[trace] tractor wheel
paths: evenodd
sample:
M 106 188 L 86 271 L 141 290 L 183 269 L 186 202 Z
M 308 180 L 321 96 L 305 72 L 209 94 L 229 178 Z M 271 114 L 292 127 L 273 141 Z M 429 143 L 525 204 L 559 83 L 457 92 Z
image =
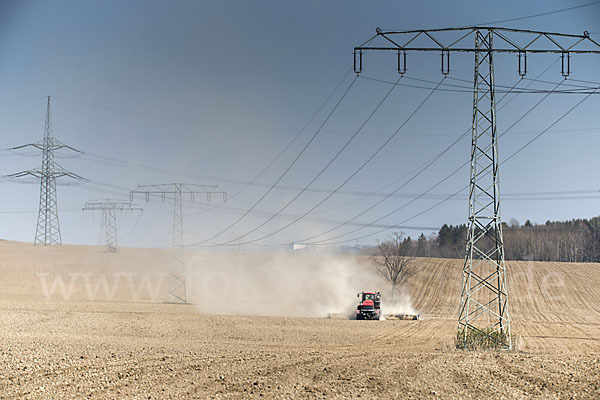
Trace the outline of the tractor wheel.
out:
M 356 320 L 362 320 L 364 319 L 362 314 L 357 314 L 356 316 Z

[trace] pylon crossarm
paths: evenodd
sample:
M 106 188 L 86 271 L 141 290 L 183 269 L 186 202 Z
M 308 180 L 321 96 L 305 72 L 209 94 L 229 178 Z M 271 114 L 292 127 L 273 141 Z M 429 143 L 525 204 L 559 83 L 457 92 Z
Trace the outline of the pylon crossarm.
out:
M 41 178 L 43 175 L 41 171 L 33 170 L 29 170 L 31 171 L 22 171 L 17 173 L 11 174 L 4 176 L 7 178 L 19 178 L 27 176 L 32 176 L 36 178 Z
M 500 339 L 508 342 L 501 345 L 510 349 L 510 336 L 506 276 L 500 207 L 498 168 L 499 170 L 493 57 L 494 53 L 513 53 L 518 55 L 518 73 L 523 77 L 526 72 L 526 53 L 550 53 L 560 54 L 563 61 L 561 73 L 566 77 L 570 74 L 569 58 L 571 54 L 600 54 L 600 45 L 586 32 L 580 35 L 503 28 L 502 27 L 471 27 L 426 30 L 386 31 L 377 28 L 377 34 L 362 45 L 354 48 L 354 67 L 356 74 L 363 71 L 363 53 L 369 51 L 395 51 L 398 55 L 398 72 L 403 75 L 407 70 L 406 53 L 411 52 L 435 52 L 442 57 L 442 75 L 450 74 L 450 54 L 458 52 L 474 53 L 473 111 L 472 116 L 470 179 L 469 184 L 469 223 L 459 310 L 459 327 L 465 327 L 464 337 L 467 341 L 468 318 L 486 313 L 489 320 L 496 319 L 501 328 L 506 330 L 507 336 Z M 489 336 L 489 332 L 480 330 L 481 333 Z
M 87 211 L 102 211 L 102 219 L 103 225 L 101 229 L 104 233 L 104 243 L 106 246 L 108 252 L 118 252 L 118 239 L 117 218 L 116 211 L 142 211 L 143 209 L 130 202 L 128 202 L 121 200 L 105 199 L 103 200 L 94 200 L 86 202 L 82 210 Z
M 77 153 L 83 154 L 83 152 L 69 145 L 63 143 L 59 140 L 53 137 L 51 137 L 47 146 L 53 150 L 67 149 Z
M 183 195 L 188 195 L 193 202 L 195 193 L 205 195 L 207 201 L 211 201 L 211 195 L 215 194 L 222 195 L 224 203 L 227 199 L 227 193 L 220 190 L 217 185 L 205 185 L 181 183 L 165 183 L 167 184 L 144 185 L 140 185 L 134 190 L 130 192 L 130 201 L 135 194 L 144 194 L 146 201 L 150 201 L 150 195 L 160 195 L 163 201 L 166 200 L 167 195 L 172 195 L 169 200 L 173 199 L 173 239 L 172 243 L 173 259 L 170 276 L 168 301 L 178 303 L 187 303 L 186 271 L 185 267 L 184 250 L 183 219 Z
M 50 97 L 48 97 L 43 141 L 23 145 L 11 148 L 10 150 L 16 150 L 28 147 L 34 147 L 42 152 L 42 166 L 39 168 L 23 171 L 6 176 L 12 178 L 19 178 L 29 176 L 39 179 L 40 183 L 40 194 L 38 218 L 34 240 L 34 244 L 52 245 L 62 243 L 58 213 L 57 198 L 56 193 L 57 179 L 67 177 L 77 180 L 82 180 L 85 178 L 66 170 L 56 163 L 54 152 L 59 149 L 66 148 L 78 152 L 78 150 L 70 146 L 64 144 L 52 137 L 52 129 L 50 107 Z
M 600 54 L 600 45 L 590 37 L 586 31 L 582 35 L 514 29 L 498 27 L 476 27 L 402 31 L 383 31 L 377 28 L 377 34 L 363 45 L 355 47 L 355 52 L 376 51 L 420 51 L 481 53 L 485 55 L 492 53 L 559 53 L 569 52 L 575 54 Z M 448 45 L 444 45 L 440 35 L 450 35 L 454 32 L 465 32 Z M 524 45 L 519 45 L 516 38 L 510 38 L 511 34 L 516 34 L 523 36 L 528 35 L 532 36 Z M 476 38 L 480 41 L 479 46 L 468 46 L 462 45 L 469 37 Z M 492 35 L 500 39 L 500 45 L 491 49 L 491 39 Z M 376 42 L 379 36 L 385 41 L 380 45 L 365 44 Z M 425 37 L 429 43 L 417 44 L 416 39 Z M 561 40 L 569 40 L 572 42 L 565 45 L 560 44 Z M 400 44 L 401 38 L 406 38 L 404 44 Z M 540 43 L 541 38 L 547 39 L 544 43 Z M 588 48 L 580 48 L 583 43 Z M 397 36 L 400 40 L 395 39 Z
M 39 150 L 43 150 L 44 148 L 44 147 L 43 143 L 29 143 L 31 144 L 27 144 L 10 148 L 9 147 L 8 151 L 12 151 L 22 149 L 28 147 L 33 147 L 38 149 Z
M 71 146 L 64 144 L 56 139 L 50 138 L 49 140 L 33 143 L 27 144 L 10 148 L 9 147 L 8 151 L 12 151 L 22 149 L 28 147 L 33 147 L 39 150 L 45 150 L 54 151 L 62 149 L 66 149 L 74 151 L 74 152 L 83 154 L 83 152 Z
M 71 172 L 67 171 L 59 171 L 61 170 L 58 171 L 53 173 L 54 178 L 67 177 L 77 180 L 86 180 L 85 178 L 81 176 Z

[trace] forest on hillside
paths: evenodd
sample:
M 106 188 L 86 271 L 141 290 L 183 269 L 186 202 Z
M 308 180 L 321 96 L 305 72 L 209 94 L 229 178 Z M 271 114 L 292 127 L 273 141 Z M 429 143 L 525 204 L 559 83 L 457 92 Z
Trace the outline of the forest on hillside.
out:
M 522 226 L 516 219 L 511 219 L 509 224 L 503 223 L 503 234 L 506 260 L 558 261 L 563 262 L 600 262 L 600 216 L 589 219 L 575 219 L 567 221 L 547 221 L 543 224 L 532 223 L 528 219 Z M 405 255 L 420 257 L 464 258 L 467 233 L 467 226 L 463 224 L 454 226 L 444 224 L 438 233 L 427 237 L 422 233 L 416 240 L 410 237 L 404 237 L 402 243 Z

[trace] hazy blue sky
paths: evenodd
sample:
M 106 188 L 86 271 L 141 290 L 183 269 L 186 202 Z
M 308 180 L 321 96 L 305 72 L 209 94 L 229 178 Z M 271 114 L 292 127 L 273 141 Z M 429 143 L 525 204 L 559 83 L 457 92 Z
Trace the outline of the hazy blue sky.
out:
M 87 153 L 79 158 L 57 160 L 64 167 L 90 180 L 81 185 L 58 187 L 61 226 L 65 243 L 98 243 L 101 215 L 81 212 L 85 200 L 128 197 L 128 190 L 139 184 L 175 182 L 217 184 L 231 196 L 225 205 L 213 200 L 210 211 L 199 199 L 185 207 L 186 243 L 201 242 L 224 229 L 255 202 L 292 162 L 352 81 L 352 49 L 374 35 L 376 27 L 406 30 L 483 24 L 581 5 L 591 1 L 430 1 L 426 2 L 290 1 L 5 1 L 0 1 L 0 150 L 42 139 L 47 95 L 52 96 L 53 136 Z M 600 215 L 600 156 L 600 95 L 594 96 L 501 168 L 502 218 L 537 222 Z M 383 188 L 386 193 L 398 187 L 396 181 L 437 155 L 470 127 L 472 94 L 466 91 L 437 91 L 394 139 L 363 170 L 307 218 L 259 244 L 298 241 L 320 233 L 372 206 L 380 197 L 355 195 Z M 212 242 L 230 241 L 252 230 L 287 203 L 303 187 L 324 167 L 357 129 L 389 89 L 391 85 L 359 77 L 319 135 L 279 185 L 289 187 L 273 190 L 253 213 Z M 403 122 L 429 93 L 428 89 L 397 86 L 368 124 L 311 188 L 326 190 L 301 194 L 282 214 L 293 217 L 304 213 L 349 177 Z M 419 229 L 401 229 L 409 235 L 430 234 L 444 223 L 457 224 L 467 222 L 466 192 L 415 218 L 409 219 L 469 183 L 466 167 L 431 192 L 432 196 L 415 201 L 377 223 L 390 226 L 401 222 Z M 1 182 L 0 237 L 30 242 L 34 236 L 40 185 Z M 171 239 L 171 202 L 135 200 L 145 211 L 119 214 L 121 245 L 168 246 Z M 469 159 L 469 141 L 464 139 L 390 199 L 354 221 L 368 224 L 409 202 Z M 500 157 L 509 156 L 582 98 L 578 95 L 552 95 L 500 139 Z M 500 24 L 508 27 L 575 33 L 587 30 L 600 40 L 600 7 L 600 3 L 568 11 Z M 544 95 L 524 94 L 508 96 L 498 106 L 498 129 L 501 134 Z M 410 54 L 408 77 L 440 82 L 439 54 Z M 370 55 L 365 59 L 365 77 L 396 81 L 394 56 Z M 571 78 L 600 82 L 600 56 L 573 56 Z M 26 157 L 0 151 L 0 175 L 40 166 L 41 156 Z M 510 86 L 518 82 L 516 55 L 499 55 L 496 60 L 496 84 Z M 239 191 L 281 152 L 344 77 L 333 97 L 302 134 L 257 182 L 261 183 Z M 473 55 L 452 56 L 451 78 L 473 80 Z M 536 76 L 554 63 L 557 57 L 542 55 L 528 57 L 529 79 Z M 277 218 L 240 242 L 268 235 L 291 220 Z M 560 82 L 560 64 L 554 64 L 539 79 Z M 347 225 L 318 239 L 326 239 L 357 228 Z M 597 193 L 539 195 L 540 192 L 588 191 Z M 386 236 L 391 230 L 359 241 L 365 245 Z M 366 228 L 342 239 L 351 239 L 377 230 Z M 471 87 L 470 83 L 447 79 L 444 84 Z M 403 83 L 424 86 L 432 85 L 403 79 Z M 554 85 L 537 83 L 535 87 L 549 89 Z

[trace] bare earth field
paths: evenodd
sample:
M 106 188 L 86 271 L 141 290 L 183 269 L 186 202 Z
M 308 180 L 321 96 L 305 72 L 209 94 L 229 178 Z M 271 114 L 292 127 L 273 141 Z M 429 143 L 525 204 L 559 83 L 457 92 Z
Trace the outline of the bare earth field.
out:
M 215 295 L 202 297 L 196 284 L 195 305 L 166 305 L 168 250 L 123 249 L 119 254 L 109 254 L 96 247 L 67 246 L 43 248 L 21 243 L 0 242 L 0 399 L 133 398 L 145 399 L 196 398 L 514 398 L 600 398 L 600 264 L 529 263 L 508 262 L 513 335 L 521 336 L 519 352 L 462 352 L 453 349 L 462 261 L 458 260 L 419 259 L 420 272 L 410 280 L 412 305 L 424 318 L 419 321 L 360 321 L 283 315 L 277 310 L 303 310 L 302 303 L 287 301 L 284 308 L 277 309 L 285 294 L 261 297 L 253 306 L 260 315 L 262 301 L 269 316 L 219 315 L 224 309 L 229 314 L 234 304 Z M 220 256 L 220 262 L 245 259 L 258 263 L 271 256 L 238 253 Z M 311 281 L 298 280 L 299 293 L 310 292 Z M 366 258 L 347 261 L 369 268 Z M 281 254 L 278 262 L 301 257 Z M 317 273 L 312 275 L 315 285 L 323 285 Z M 355 305 L 356 295 L 348 297 L 349 308 Z M 312 293 L 302 301 L 319 302 Z M 221 266 L 212 258 L 213 268 Z M 355 287 L 354 292 L 371 287 Z

